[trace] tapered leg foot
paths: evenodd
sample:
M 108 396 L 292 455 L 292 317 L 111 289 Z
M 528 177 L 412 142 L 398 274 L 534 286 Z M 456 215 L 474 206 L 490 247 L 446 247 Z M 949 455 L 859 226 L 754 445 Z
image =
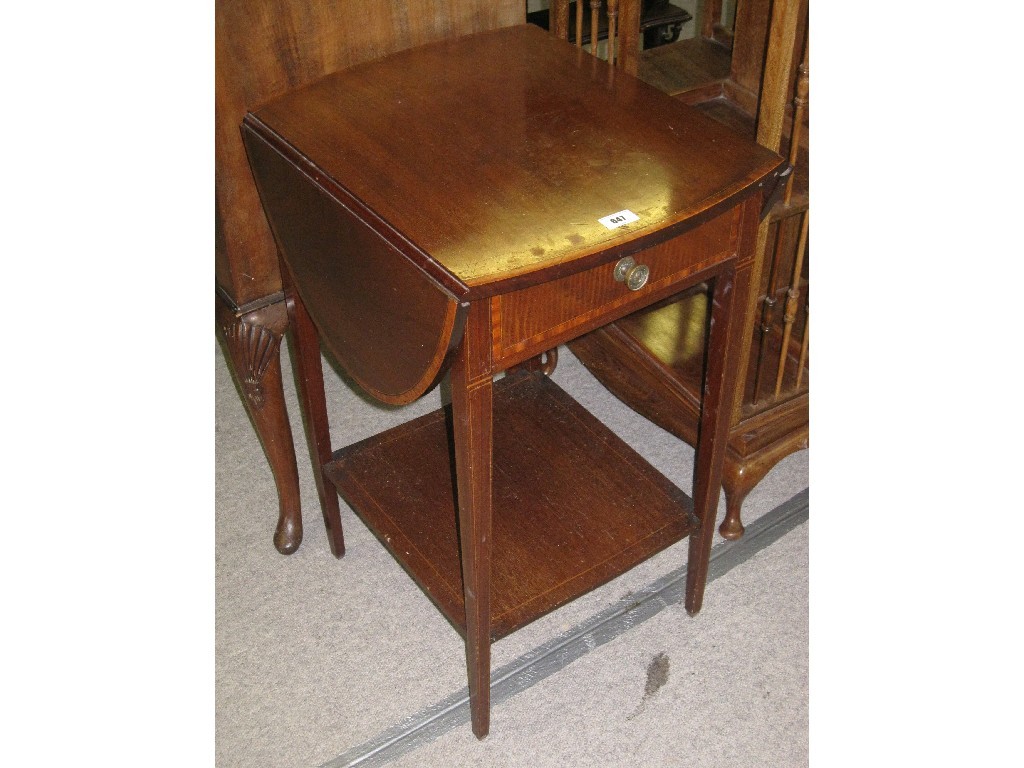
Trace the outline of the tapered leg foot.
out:
M 299 548 L 303 534 L 298 477 L 294 445 L 284 397 L 281 375 L 280 342 L 289 324 L 283 300 L 249 312 L 239 312 L 218 294 L 216 300 L 216 325 L 224 344 L 232 373 L 242 393 L 243 402 L 263 447 L 275 479 L 279 500 L 279 518 L 273 539 L 274 545 L 281 554 L 292 554 Z

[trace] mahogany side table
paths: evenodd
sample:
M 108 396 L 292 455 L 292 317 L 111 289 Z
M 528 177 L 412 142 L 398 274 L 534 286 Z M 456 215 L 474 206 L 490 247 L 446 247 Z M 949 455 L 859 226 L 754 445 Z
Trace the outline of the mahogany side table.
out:
M 784 167 L 782 159 L 654 89 L 534 27 L 522 25 L 423 46 L 339 72 L 265 105 L 244 119 L 243 136 L 263 204 L 278 243 L 298 366 L 299 391 L 319 465 L 315 477 L 336 553 L 343 553 L 339 492 L 465 638 L 473 730 L 482 739 L 489 727 L 490 644 L 689 535 L 686 608 L 692 615 L 701 607 L 717 508 L 735 367 L 734 296 L 745 295 L 763 197 Z M 706 280 L 714 287 L 692 501 L 581 407 L 530 362 L 562 343 Z M 419 397 L 450 371 L 452 406 L 332 453 L 319 352 L 321 343 L 360 385 L 385 403 L 402 404 Z

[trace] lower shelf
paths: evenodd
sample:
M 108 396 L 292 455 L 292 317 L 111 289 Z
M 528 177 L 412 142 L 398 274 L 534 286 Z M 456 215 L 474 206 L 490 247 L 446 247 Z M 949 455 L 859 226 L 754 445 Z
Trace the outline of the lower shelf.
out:
M 496 640 L 625 572 L 694 531 L 698 524 L 689 498 L 545 375 L 536 373 L 509 375 L 494 384 L 491 639 Z M 465 616 L 458 539 L 450 408 L 441 409 L 336 452 L 324 471 L 342 496 L 459 631 L 465 635 Z

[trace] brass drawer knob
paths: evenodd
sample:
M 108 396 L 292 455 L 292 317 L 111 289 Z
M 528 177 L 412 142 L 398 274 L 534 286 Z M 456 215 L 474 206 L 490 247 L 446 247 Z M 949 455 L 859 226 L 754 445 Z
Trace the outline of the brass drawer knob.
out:
M 616 264 L 614 270 L 614 277 L 616 281 L 625 282 L 628 289 L 632 291 L 636 291 L 642 288 L 648 280 L 650 273 L 649 266 L 641 264 L 636 264 L 635 259 L 630 255 L 619 260 Z

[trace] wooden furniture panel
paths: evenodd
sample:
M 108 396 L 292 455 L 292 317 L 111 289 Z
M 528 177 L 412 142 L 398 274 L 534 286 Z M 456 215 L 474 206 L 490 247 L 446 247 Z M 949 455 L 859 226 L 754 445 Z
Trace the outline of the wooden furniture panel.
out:
M 325 346 L 365 390 L 388 404 L 403 404 L 413 401 L 436 384 L 451 353 L 460 340 L 465 314 L 458 301 L 416 266 L 397 247 L 329 193 L 316 178 L 305 173 L 247 127 L 242 127 L 250 159 L 264 171 L 258 185 L 266 206 L 276 212 L 274 231 L 280 246 L 292 254 L 289 277 L 301 293 L 304 306 L 323 335 Z M 369 334 L 379 343 L 365 343 Z
M 696 103 L 720 96 L 723 92 L 723 85 L 730 76 L 731 57 L 728 49 L 717 43 L 701 37 L 695 37 L 644 52 L 639 61 L 638 75 L 646 82 L 670 95 L 675 96 L 686 103 Z
M 788 30 L 779 25 L 774 31 L 776 38 L 774 42 L 770 39 L 772 25 L 770 21 L 773 13 L 779 14 L 782 9 L 768 0 L 740 0 L 736 9 L 731 72 L 724 89 L 725 95 L 749 114 L 757 115 L 762 105 L 778 105 L 784 110 L 790 110 L 790 114 L 802 43 L 807 38 L 808 0 L 797 0 L 792 13 L 793 24 Z M 765 78 L 764 69 L 771 46 L 788 46 L 790 50 L 784 68 L 779 74 L 785 90 L 785 95 L 773 96 L 765 103 L 762 93 Z
M 769 43 L 768 37 L 769 21 L 773 5 L 769 0 L 738 0 L 732 25 L 723 25 L 721 0 L 703 0 L 698 7 L 700 30 L 697 36 L 641 52 L 637 73 L 640 78 L 688 104 L 701 104 L 713 99 L 724 98 L 751 117 L 758 115 L 764 67 Z M 789 87 L 784 106 L 790 116 L 801 46 L 807 35 L 807 0 L 799 0 L 797 26 L 788 43 L 796 48 L 786 81 Z

